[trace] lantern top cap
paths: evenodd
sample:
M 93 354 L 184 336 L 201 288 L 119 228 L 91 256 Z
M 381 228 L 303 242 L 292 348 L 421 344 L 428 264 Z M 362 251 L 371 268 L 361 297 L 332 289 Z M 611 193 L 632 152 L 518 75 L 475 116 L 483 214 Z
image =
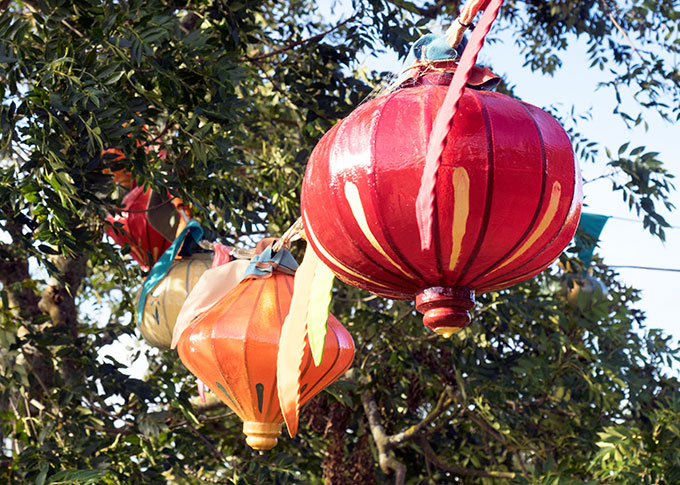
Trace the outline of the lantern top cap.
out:
M 251 259 L 250 263 L 245 272 L 243 279 L 254 278 L 267 278 L 276 271 L 286 274 L 293 275 L 299 266 L 297 262 L 290 252 L 284 249 L 274 253 L 272 245 L 268 245 L 261 253 L 257 254 Z
M 411 47 L 408 55 L 404 63 L 404 68 L 408 69 L 417 61 L 454 61 L 459 59 L 466 45 L 465 39 L 457 48 L 452 47 L 449 43 L 446 35 L 430 33 L 419 38 Z
M 401 72 L 394 86 L 406 87 L 405 81 L 412 81 L 424 75 L 431 73 L 453 73 L 457 67 L 460 58 L 467 44 L 465 39 L 455 48 L 450 45 L 446 34 L 436 34 L 430 33 L 421 37 L 412 45 Z M 501 79 L 489 69 L 481 66 L 473 66 L 467 86 L 475 89 L 486 90 L 494 90 Z

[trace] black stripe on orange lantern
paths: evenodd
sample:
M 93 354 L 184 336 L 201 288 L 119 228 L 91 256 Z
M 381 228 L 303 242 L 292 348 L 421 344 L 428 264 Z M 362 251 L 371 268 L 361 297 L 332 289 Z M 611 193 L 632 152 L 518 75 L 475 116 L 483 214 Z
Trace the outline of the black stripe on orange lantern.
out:
M 363 104 L 324 135 L 311 154 L 302 187 L 302 215 L 308 242 L 319 257 L 341 280 L 380 296 L 396 299 L 414 299 L 427 327 L 447 337 L 468 325 L 475 294 L 506 288 L 531 277 L 548 267 L 568 244 L 577 227 L 582 201 L 581 178 L 567 133 L 554 118 L 541 109 L 502 94 L 465 88 L 446 138 L 435 181 L 432 241 L 428 249 L 422 249 L 416 205 L 432 127 L 452 79 L 452 74 L 426 72 L 395 91 Z
M 275 446 L 282 429 L 283 418 L 277 391 L 277 358 L 281 328 L 289 311 L 294 286 L 293 265 L 285 266 L 283 260 L 292 258 L 287 251 L 279 251 L 274 262 L 270 247 L 254 260 L 242 281 L 232 290 L 206 311 L 196 317 L 180 336 L 177 345 L 179 356 L 184 365 L 243 420 L 247 444 L 257 450 L 267 450 Z M 308 345 L 302 360 L 301 404 L 307 401 L 341 376 L 350 367 L 354 353 L 354 346 L 351 336 L 335 317 L 329 315 L 323 359 L 318 367 L 314 365 Z

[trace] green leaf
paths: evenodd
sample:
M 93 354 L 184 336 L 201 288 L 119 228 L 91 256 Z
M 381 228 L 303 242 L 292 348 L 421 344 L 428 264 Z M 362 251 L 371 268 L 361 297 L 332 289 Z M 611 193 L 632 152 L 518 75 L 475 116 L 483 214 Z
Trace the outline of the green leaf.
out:
M 308 320 L 308 338 L 315 365 L 319 366 L 322 360 L 325 346 L 327 327 L 327 323 L 329 316 L 329 308 L 331 301 L 334 274 L 322 261 L 317 259 L 317 263 L 309 297 Z M 307 251 L 313 251 L 309 245 Z
M 105 472 L 89 469 L 71 469 L 69 470 L 63 470 L 52 475 L 47 483 L 51 485 L 60 485 L 73 484 L 84 485 L 100 483 L 99 479 L 105 477 Z

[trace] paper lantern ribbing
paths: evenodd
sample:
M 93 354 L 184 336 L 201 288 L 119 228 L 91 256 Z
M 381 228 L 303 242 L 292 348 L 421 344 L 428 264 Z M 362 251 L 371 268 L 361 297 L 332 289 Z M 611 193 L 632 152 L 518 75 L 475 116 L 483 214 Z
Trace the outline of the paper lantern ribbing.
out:
M 174 239 L 176 230 L 180 220 L 174 205 L 148 189 L 139 186 L 132 189 L 123 199 L 122 212 L 107 217 L 107 221 L 112 225 L 107 228 L 107 233 L 119 246 L 130 245 L 132 257 L 140 264 L 145 271 L 149 270 L 171 244 Z
M 167 274 L 153 289 L 148 295 L 144 306 L 142 320 L 139 325 L 140 333 L 150 345 L 163 348 L 170 348 L 175 325 L 178 316 L 187 296 L 206 270 L 211 267 L 212 253 L 195 253 L 188 257 L 175 260 L 172 264 Z
M 270 449 L 277 444 L 283 421 L 277 391 L 276 366 L 281 327 L 289 310 L 293 289 L 293 277 L 275 270 L 268 278 L 247 277 L 230 292 L 207 311 L 199 316 L 180 336 L 176 347 L 183 364 L 244 421 L 243 430 L 247 437 L 246 441 L 252 448 L 261 450 Z M 319 367 L 314 366 L 310 352 L 306 352 L 303 361 L 301 400 L 303 404 L 338 378 L 349 368 L 353 359 L 354 349 L 352 338 L 335 317 L 329 315 L 324 357 Z
M 310 158 L 302 188 L 302 214 L 308 241 L 319 257 L 343 281 L 387 298 L 416 300 L 417 309 L 424 313 L 424 325 L 448 337 L 468 324 L 475 294 L 505 288 L 535 275 L 551 264 L 572 238 L 579 219 L 582 197 L 580 176 L 567 135 L 556 120 L 540 109 L 501 94 L 466 88 L 449 132 L 436 182 L 433 242 L 431 250 L 421 251 L 415 204 L 419 189 L 431 126 L 448 88 L 451 75 L 434 74 L 422 77 L 413 85 L 363 104 L 320 139 Z

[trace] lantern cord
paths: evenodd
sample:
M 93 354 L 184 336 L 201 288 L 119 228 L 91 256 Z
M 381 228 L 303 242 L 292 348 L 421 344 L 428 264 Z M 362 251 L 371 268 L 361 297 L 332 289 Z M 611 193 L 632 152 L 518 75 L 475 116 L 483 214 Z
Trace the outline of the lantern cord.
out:
M 231 254 L 231 256 L 235 258 L 236 259 L 251 259 L 255 254 L 255 249 L 233 248 Z
M 147 207 L 146 209 L 130 210 L 123 209 L 119 207 L 115 206 L 110 206 L 114 211 L 118 211 L 131 214 L 136 213 L 143 213 L 150 212 L 165 206 L 173 201 L 169 199 L 165 201 L 156 205 Z
M 644 222 L 638 219 L 625 217 L 613 216 L 609 216 L 610 218 L 611 219 L 624 221 L 629 222 L 643 223 Z M 680 229 L 680 226 L 676 225 L 670 225 L 665 227 L 661 226 L 665 229 Z
M 421 183 L 416 202 L 416 215 L 422 250 L 430 249 L 432 242 L 432 234 L 435 204 L 435 191 L 437 179 L 437 174 L 450 129 L 465 87 L 468 81 L 480 50 L 484 44 L 484 40 L 497 16 L 503 0 L 494 0 L 483 2 L 479 0 L 470 0 L 463 10 L 468 9 L 468 5 L 475 5 L 479 8 L 486 7 L 478 25 L 473 31 L 469 42 L 464 51 L 445 98 L 435 118 L 429 140 L 425 160 Z
M 236 259 L 251 259 L 255 254 L 255 249 L 250 249 L 231 247 L 230 250 L 230 256 Z M 202 240 L 197 243 L 202 249 L 210 251 L 214 251 L 214 243 L 205 239 Z
M 277 252 L 283 249 L 288 249 L 291 243 L 301 237 L 304 230 L 302 218 L 298 218 L 284 233 L 278 241 L 276 241 L 272 247 L 273 252 Z
M 680 273 L 680 269 L 671 268 L 651 267 L 642 266 L 626 265 L 606 265 L 610 268 L 623 269 L 637 269 L 655 271 L 676 272 Z
M 284 233 L 274 244 L 271 249 L 275 252 L 289 248 L 291 243 L 303 237 L 304 229 L 302 218 L 298 218 Z M 231 248 L 231 256 L 236 259 L 251 259 L 255 254 L 255 249 L 234 248 Z M 198 244 L 201 248 L 210 251 L 214 250 L 214 243 L 204 239 L 198 242 Z
M 205 250 L 212 251 L 214 250 L 214 244 L 210 241 L 204 239 L 198 242 L 199 247 L 200 247 Z

